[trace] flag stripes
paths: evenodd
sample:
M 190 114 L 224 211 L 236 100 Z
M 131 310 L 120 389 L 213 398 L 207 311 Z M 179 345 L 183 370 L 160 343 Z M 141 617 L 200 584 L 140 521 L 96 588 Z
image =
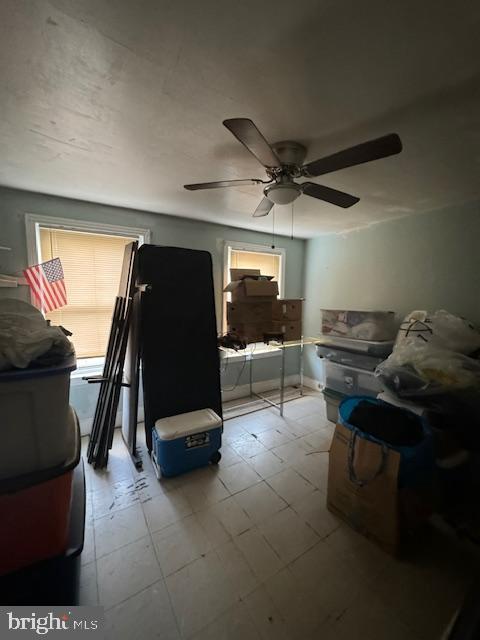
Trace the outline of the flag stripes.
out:
M 67 303 L 67 297 L 63 271 L 60 259 L 56 258 L 41 264 L 34 265 L 24 270 L 24 275 L 31 289 L 34 298 L 39 308 L 46 313 L 58 308 L 65 306 Z

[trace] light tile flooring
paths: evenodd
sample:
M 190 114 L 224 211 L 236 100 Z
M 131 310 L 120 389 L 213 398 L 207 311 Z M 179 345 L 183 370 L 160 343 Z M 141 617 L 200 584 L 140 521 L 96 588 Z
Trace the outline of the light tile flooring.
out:
M 287 403 L 283 420 L 273 408 L 225 422 L 221 464 L 158 482 L 147 457 L 142 472 L 136 472 L 117 432 L 107 471 L 96 472 L 87 464 L 87 527 L 81 579 L 81 604 L 102 604 L 106 611 L 107 638 L 133 639 L 256 640 L 360 639 L 365 640 L 440 639 L 473 575 L 475 562 L 450 540 L 435 533 L 417 551 L 414 558 L 400 562 L 390 557 L 341 522 L 326 509 L 328 449 L 334 427 L 326 420 L 324 402 L 315 394 Z

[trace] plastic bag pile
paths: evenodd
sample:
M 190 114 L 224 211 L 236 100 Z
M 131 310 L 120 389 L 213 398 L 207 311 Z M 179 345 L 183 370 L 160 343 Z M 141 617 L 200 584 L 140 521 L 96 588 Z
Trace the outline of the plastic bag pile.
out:
M 430 398 L 451 394 L 463 395 L 480 394 L 480 332 L 469 322 L 444 310 L 439 310 L 430 315 L 425 311 L 413 311 L 405 319 L 400 328 L 392 354 L 376 368 L 376 374 L 381 380 L 384 386 L 401 398 L 426 401 Z
M 38 366 L 56 364 L 75 352 L 73 346 L 60 327 L 48 325 L 40 311 L 33 306 L 20 300 L 12 299 L 2 299 L 0 303 L 0 371 L 16 368 L 25 368 L 32 364 Z

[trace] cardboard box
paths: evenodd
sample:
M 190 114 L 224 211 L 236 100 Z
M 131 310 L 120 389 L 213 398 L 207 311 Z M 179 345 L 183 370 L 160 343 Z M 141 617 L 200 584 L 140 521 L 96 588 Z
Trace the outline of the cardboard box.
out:
M 262 272 L 258 269 L 248 269 L 230 268 L 230 281 L 238 281 L 243 279 L 249 276 L 260 276 Z
M 230 269 L 231 282 L 224 288 L 224 292 L 230 292 L 231 296 L 232 302 L 245 301 L 253 301 L 257 302 L 262 301 L 272 301 L 278 294 L 278 283 L 272 281 L 273 276 L 264 275 L 257 269 Z
M 237 335 L 248 343 L 263 341 L 264 334 L 272 331 L 271 322 L 243 323 L 232 323 L 234 322 L 228 324 L 228 332 L 233 333 Z
M 303 299 L 278 299 L 272 306 L 272 316 L 274 320 L 302 320 L 302 313 Z
M 223 290 L 226 292 L 230 292 L 232 296 L 232 302 L 247 301 L 252 298 L 254 302 L 264 301 L 272 301 L 278 294 L 278 283 L 273 281 L 265 280 L 255 280 L 248 278 L 242 280 L 232 282 Z
M 278 333 L 284 333 L 284 341 L 290 341 L 299 340 L 302 336 L 302 321 L 290 321 L 286 320 L 280 321 L 275 321 L 275 319 L 272 323 L 272 328 L 273 332 Z
M 401 531 L 401 523 L 398 478 L 400 463 L 400 453 L 388 448 L 384 457 L 381 445 L 360 437 L 356 437 L 352 469 L 355 476 L 352 477 L 349 466 L 349 450 L 354 432 L 337 423 L 330 450 L 327 499 L 327 505 L 330 510 L 350 524 L 353 528 L 374 541 L 388 553 L 397 554 L 399 550 Z M 356 483 L 355 479 L 363 481 L 363 485 Z
M 247 323 L 268 322 L 272 320 L 272 302 L 255 302 L 231 302 L 227 303 L 227 323 Z

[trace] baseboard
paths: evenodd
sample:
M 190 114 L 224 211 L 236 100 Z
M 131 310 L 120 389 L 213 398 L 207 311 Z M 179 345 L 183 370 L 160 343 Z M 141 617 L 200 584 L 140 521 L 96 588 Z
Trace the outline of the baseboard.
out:
M 305 386 L 313 390 L 318 391 L 322 389 L 321 385 L 318 380 L 311 378 L 307 376 L 304 376 L 303 381 Z

